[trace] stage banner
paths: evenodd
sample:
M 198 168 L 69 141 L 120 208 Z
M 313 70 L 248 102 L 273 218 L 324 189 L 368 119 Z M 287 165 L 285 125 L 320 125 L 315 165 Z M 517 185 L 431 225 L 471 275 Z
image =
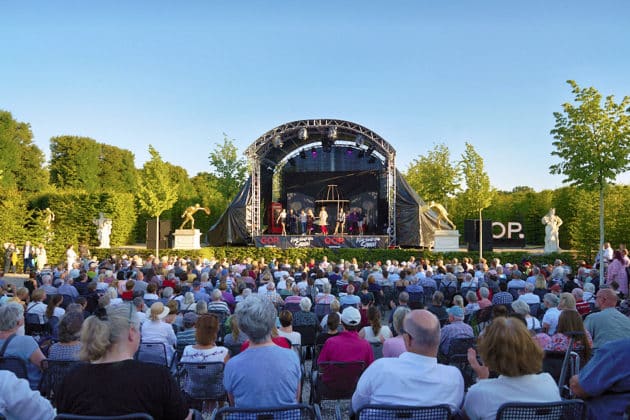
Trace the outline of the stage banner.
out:
M 265 236 L 256 236 L 254 240 L 256 247 L 266 247 L 286 249 L 291 248 L 327 248 L 331 249 L 342 248 L 386 248 L 388 244 L 388 236 L 304 236 L 285 236 L 267 235 Z

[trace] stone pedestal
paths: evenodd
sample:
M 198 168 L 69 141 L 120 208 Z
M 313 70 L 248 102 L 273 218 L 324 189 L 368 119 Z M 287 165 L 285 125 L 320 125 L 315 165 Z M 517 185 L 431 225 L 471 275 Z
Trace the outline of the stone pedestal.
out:
M 460 235 L 458 230 L 436 230 L 434 233 L 434 244 L 433 251 L 442 252 L 459 251 L 459 239 Z
M 177 229 L 174 233 L 174 241 L 173 248 L 185 250 L 190 249 L 200 249 L 200 238 L 201 234 L 198 229 Z

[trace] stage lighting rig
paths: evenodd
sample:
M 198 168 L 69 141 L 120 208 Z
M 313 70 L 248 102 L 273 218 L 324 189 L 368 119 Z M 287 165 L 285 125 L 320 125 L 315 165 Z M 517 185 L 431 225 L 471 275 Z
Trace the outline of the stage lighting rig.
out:
M 281 135 L 277 134 L 279 135 L 274 136 L 272 140 L 272 143 L 275 148 L 279 148 L 283 147 L 283 143 Z
M 299 139 L 303 141 L 308 139 L 308 132 L 307 128 L 303 127 L 298 130 L 298 139 Z

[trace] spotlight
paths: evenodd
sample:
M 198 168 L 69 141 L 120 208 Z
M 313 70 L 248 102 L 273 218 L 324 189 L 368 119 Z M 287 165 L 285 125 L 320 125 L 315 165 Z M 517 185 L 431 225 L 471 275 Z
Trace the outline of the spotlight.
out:
M 328 138 L 332 139 L 333 140 L 337 138 L 337 127 L 335 126 L 330 126 L 328 130 Z
M 363 135 L 359 134 L 358 134 L 355 139 L 355 143 L 357 147 L 359 147 L 363 145 L 365 141 L 365 137 Z
M 315 148 L 313 147 L 311 150 L 311 156 L 314 158 L 318 157 L 317 156 L 317 152 Z
M 289 164 L 294 167 L 296 166 L 296 162 L 294 158 L 289 158 L 291 159 L 288 159 Z
M 306 140 L 308 137 L 308 130 L 304 127 L 302 127 L 298 132 L 298 138 L 301 140 Z
M 351 156 L 353 152 L 353 149 L 349 147 L 346 150 L 346 154 L 347 156 Z
M 283 146 L 283 143 L 281 135 L 277 134 L 272 140 L 273 147 L 280 148 Z
M 301 159 L 306 159 L 306 154 L 305 150 L 301 150 L 303 151 L 300 151 L 299 155 Z

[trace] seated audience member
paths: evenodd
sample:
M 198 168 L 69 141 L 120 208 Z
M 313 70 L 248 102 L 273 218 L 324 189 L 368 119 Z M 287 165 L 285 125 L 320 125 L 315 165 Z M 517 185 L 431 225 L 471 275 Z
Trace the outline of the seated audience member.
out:
M 231 329 L 230 333 L 225 335 L 224 340 L 224 345 L 226 346 L 241 345 L 247 341 L 248 339 L 247 335 L 243 332 L 242 332 L 238 326 L 237 315 L 232 315 L 229 320 L 229 324 Z
M 292 345 L 301 345 L 301 333 L 293 331 L 292 324 L 293 319 L 293 315 L 290 311 L 284 310 L 280 313 L 279 318 L 280 324 L 281 326 L 278 331 L 278 335 L 286 338 L 290 341 Z
M 403 337 L 403 322 L 407 314 L 412 311 L 407 307 L 398 307 L 394 313 L 393 318 L 393 327 L 398 336 L 386 339 L 383 344 L 383 357 L 398 357 L 406 351 L 405 343 Z
M 336 313 L 340 316 L 340 304 L 338 300 L 334 300 L 330 305 L 330 313 Z M 320 328 L 321 330 L 325 330 L 327 326 L 328 314 L 325 314 L 320 323 Z
M 60 319 L 65 313 L 65 309 L 61 308 L 60 306 L 63 301 L 63 297 L 57 294 L 57 295 L 50 296 L 48 300 L 48 304 L 44 315 L 46 320 L 47 321 L 54 317 Z
M 294 351 L 282 348 L 274 344 L 271 337 L 272 329 L 275 325 L 275 309 L 272 303 L 263 296 L 253 294 L 238 305 L 236 312 L 239 329 L 246 333 L 250 340 L 249 348 L 245 351 L 230 359 L 225 366 L 224 383 L 231 404 L 240 408 L 254 408 L 287 405 L 296 403 L 300 394 L 301 367 L 298 357 Z
M 581 315 L 585 315 L 590 313 L 591 308 L 589 302 L 584 300 L 584 291 L 580 288 L 574 288 L 571 293 L 575 299 L 576 303 L 576 309 Z
M 468 302 L 464 309 L 464 313 L 466 317 L 466 315 L 470 315 L 480 309 L 476 293 L 472 291 L 468 291 L 466 295 L 466 301 Z
M 381 316 L 380 309 L 375 306 L 370 306 L 367 311 L 367 316 L 369 325 L 362 328 L 359 332 L 359 336 L 371 343 L 383 343 L 387 339 L 392 337 L 393 335 L 389 327 L 385 325 L 381 325 Z
M 487 307 L 492 306 L 492 302 L 489 298 L 490 294 L 490 290 L 486 287 L 482 286 L 479 290 L 479 294 L 480 298 L 478 302 L 480 309 L 483 309 Z
M 46 399 L 37 391 L 31 389 L 27 380 L 18 378 L 13 372 L 5 370 L 0 370 L 0 416 L 7 419 L 53 419 L 55 416 L 55 412 L 50 402 Z
M 592 343 L 592 339 L 589 333 L 585 329 L 582 319 L 578 312 L 574 310 L 563 310 L 560 315 L 557 328 L 556 333 L 550 337 L 543 337 L 543 340 L 539 340 L 539 344 L 543 344 L 543 350 L 548 351 L 561 352 L 565 352 L 568 348 L 571 337 L 566 334 L 573 333 L 580 333 L 582 335 L 570 334 L 574 336 L 573 350 L 582 352 L 581 365 L 585 364 L 589 359 L 591 355 Z
M 25 313 L 31 314 L 35 314 L 38 316 L 40 325 L 46 323 L 45 317 L 45 313 L 48 306 L 42 302 L 47 298 L 45 291 L 42 289 L 35 289 L 31 295 L 31 301 L 27 304 Z
M 612 289 L 601 289 L 597 292 L 596 299 L 596 306 L 602 310 L 588 315 L 584 324 L 586 329 L 590 334 L 593 340 L 593 351 L 596 353 L 598 349 L 608 342 L 628 338 L 630 338 L 630 318 L 617 310 L 616 307 L 618 301 L 618 297 Z
M 440 354 L 445 356 L 449 354 L 450 346 L 452 340 L 458 338 L 474 338 L 474 333 L 471 326 L 463 322 L 464 316 L 463 310 L 458 306 L 454 306 L 448 309 L 449 319 L 449 324 L 442 328 L 439 348 Z
M 134 289 L 135 283 L 134 281 L 130 279 L 125 284 L 125 291 L 121 293 L 121 299 L 124 301 L 128 301 L 133 300 L 134 296 Z
M 340 303 L 342 308 L 346 306 L 353 306 L 358 307 L 360 303 L 360 297 L 354 294 L 355 290 L 354 286 L 351 284 L 349 284 L 346 289 L 346 295 L 340 297 Z
M 464 412 L 471 420 L 482 419 L 495 419 L 498 408 L 506 402 L 553 402 L 561 400 L 557 384 L 549 373 L 539 373 L 542 369 L 543 351 L 534 341 L 522 320 L 515 317 L 494 319 L 478 340 L 478 349 L 484 365 L 478 364 L 476 350 L 471 348 L 468 352 L 468 360 L 480 380 L 469 389 L 464 402 Z M 490 371 L 498 373 L 499 378 L 487 379 Z
M 211 314 L 206 314 L 198 317 L 195 326 L 195 336 L 196 344 L 188 345 L 185 347 L 182 355 L 181 362 L 226 362 L 229 358 L 229 352 L 227 348 L 220 346 L 216 346 L 216 340 L 219 329 L 219 321 L 217 317 Z M 195 315 L 191 313 L 185 315 Z
M 339 332 L 340 321 L 340 317 L 338 312 L 332 312 L 328 314 L 326 319 L 327 323 L 327 329 L 323 332 L 317 335 L 316 340 L 316 345 L 323 345 L 329 338 L 337 336 Z
M 145 305 L 144 301 L 142 297 L 137 297 L 133 299 L 132 303 L 136 310 L 140 321 L 141 325 L 147 320 L 147 316 L 145 312 Z
M 195 295 L 191 292 L 185 292 L 183 301 L 181 305 L 181 310 L 184 311 L 196 311 L 196 304 L 194 296 Z
M 575 299 L 571 293 L 567 292 L 560 293 L 558 305 L 558 310 L 562 311 L 567 310 L 576 310 L 576 303 Z
M 460 371 L 455 367 L 437 364 L 437 354 L 440 341 L 440 323 L 433 313 L 425 310 L 413 310 L 404 317 L 404 331 L 402 335 L 407 350 L 397 358 L 382 358 L 371 364 L 361 376 L 352 398 L 352 408 L 355 412 L 365 405 L 370 404 L 420 406 L 429 406 L 439 404 L 447 404 L 454 411 L 458 410 L 464 398 L 464 382 Z
M 325 283 L 322 287 L 322 292 L 317 294 L 315 301 L 318 304 L 330 304 L 334 301 L 336 300 L 335 296 L 331 294 L 331 287 L 330 283 Z
M 177 345 L 178 351 L 187 346 L 196 344 L 196 330 L 195 325 L 197 321 L 198 317 L 194 312 L 189 312 L 184 315 L 182 321 L 182 329 L 176 333 Z
M 303 297 L 300 301 L 300 311 L 295 312 L 293 315 L 293 321 L 292 325 L 295 327 L 308 326 L 312 326 L 316 327 L 319 323 L 316 313 L 310 312 L 312 305 L 311 301 L 308 297 Z
M 206 302 L 204 301 L 200 301 L 195 304 L 195 313 L 198 315 L 208 314 L 208 306 Z
M 81 347 L 80 336 L 82 324 L 84 320 L 82 312 L 70 311 L 65 314 L 61 319 L 59 325 L 59 342 L 55 343 L 49 348 L 48 359 L 55 360 L 78 360 Z
M 84 321 L 81 334 L 82 349 L 80 353 L 81 359 L 91 363 L 76 368 L 66 375 L 56 395 L 57 411 L 61 413 L 90 416 L 119 415 L 134 413 L 147 413 L 155 419 L 188 419 L 192 418 L 177 384 L 166 367 L 133 360 L 140 342 L 140 324 L 133 306 L 128 304 L 99 308 L 96 315 L 90 317 Z
M 551 293 L 546 293 L 543 299 L 543 305 L 547 308 L 543 317 L 542 322 L 542 328 L 543 332 L 549 335 L 555 334 L 559 317 L 560 315 L 560 310 L 558 309 L 559 299 L 555 294 Z
M 448 314 L 446 309 L 443 305 L 444 299 L 444 294 L 438 290 L 433 293 L 431 305 L 427 306 L 427 310 L 433 313 L 438 319 L 443 324 L 448 318 Z
M 230 315 L 230 310 L 228 304 L 223 300 L 223 295 L 221 289 L 214 289 L 211 294 L 211 301 L 207 306 L 208 312 L 216 312 L 224 314 L 226 317 Z M 199 299 L 196 300 L 199 302 Z
M 592 283 L 587 283 L 585 284 L 584 285 L 584 290 L 583 299 L 590 304 L 594 304 L 595 302 L 595 285 Z
M 541 328 L 541 324 L 539 320 L 531 315 L 530 307 L 523 299 L 519 299 L 513 302 L 512 302 L 511 306 L 514 312 L 522 316 L 526 320 L 527 328 L 531 331 L 539 331 Z
M 493 305 L 507 305 L 511 303 L 514 299 L 511 293 L 507 292 L 508 288 L 506 282 L 500 282 L 499 287 L 499 292 L 493 295 L 492 302 Z
M 156 302 L 151 305 L 149 318 L 142 326 L 141 333 L 142 341 L 149 343 L 163 343 L 166 348 L 167 358 L 169 365 L 173 357 L 175 348 L 177 342 L 175 333 L 171 325 L 163 321 L 170 311 L 168 307 L 166 307 L 160 302 Z
M 528 304 L 535 304 L 540 303 L 540 298 L 538 295 L 534 294 L 535 286 L 535 285 L 529 282 L 525 284 L 524 289 L 524 294 L 520 295 L 518 300 L 521 300 Z
M 12 356 L 17 357 L 23 360 L 27 367 L 27 375 L 31 389 L 37 390 L 41 376 L 40 366 L 42 361 L 45 357 L 34 338 L 30 336 L 17 334 L 18 330 L 24 325 L 24 315 L 23 307 L 15 302 L 11 302 L 0 307 L 0 349 L 5 345 L 4 356 Z
M 363 361 L 366 367 L 370 365 L 374 359 L 373 351 L 371 345 L 365 340 L 359 337 L 357 331 L 361 321 L 361 316 L 359 310 L 353 307 L 348 307 L 342 311 L 341 320 L 345 330 L 334 337 L 328 339 L 325 343 L 318 357 L 318 363 L 332 361 L 344 362 L 357 361 Z
M 623 419 L 624 411 L 629 404 L 630 384 L 630 343 L 630 338 L 607 342 L 602 345 L 592 359 L 581 370 L 578 375 L 574 375 L 570 380 L 570 387 L 574 394 L 585 401 L 589 412 L 588 419 Z

